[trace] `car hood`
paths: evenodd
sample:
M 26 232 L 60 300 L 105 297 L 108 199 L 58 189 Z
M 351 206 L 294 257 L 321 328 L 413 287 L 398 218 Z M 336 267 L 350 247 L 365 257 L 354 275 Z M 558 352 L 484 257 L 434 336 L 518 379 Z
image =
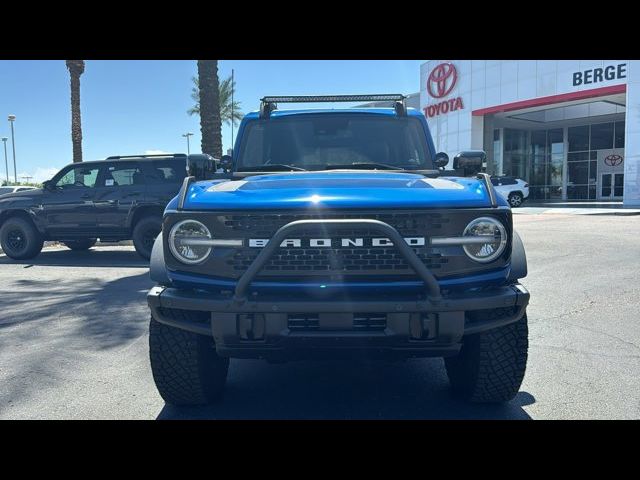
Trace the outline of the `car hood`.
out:
M 185 198 L 184 208 L 194 210 L 267 210 L 290 209 L 403 208 L 481 208 L 490 206 L 490 199 L 484 183 L 476 179 L 451 177 L 427 178 L 419 174 L 372 171 L 335 171 L 331 172 L 299 172 L 259 175 L 247 177 L 241 180 L 227 180 L 200 182 L 191 185 Z

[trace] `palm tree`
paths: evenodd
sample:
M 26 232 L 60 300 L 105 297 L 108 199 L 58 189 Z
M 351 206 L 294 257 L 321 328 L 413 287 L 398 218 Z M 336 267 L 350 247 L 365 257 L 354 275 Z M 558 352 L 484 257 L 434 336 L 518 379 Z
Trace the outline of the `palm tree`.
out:
M 233 115 L 233 125 L 235 126 L 241 121 L 244 114 L 240 111 L 241 103 L 234 99 L 232 107 L 232 97 L 235 92 L 235 83 L 230 76 L 220 82 L 219 89 L 219 97 L 221 122 L 231 125 Z M 187 112 L 191 116 L 200 114 L 199 82 L 197 77 L 191 77 L 194 85 L 192 89 L 191 97 L 194 102 L 194 106 L 190 108 Z
M 71 95 L 71 133 L 73 149 L 73 163 L 82 162 L 82 130 L 81 123 L 80 100 L 80 77 L 84 72 L 85 68 L 85 64 L 84 60 L 66 60 L 66 65 L 70 73 Z
M 222 146 L 221 123 L 219 95 L 219 85 L 217 60 L 197 60 L 198 72 L 199 97 L 200 113 L 201 137 L 201 147 L 202 153 L 211 155 L 215 158 L 220 158 L 222 155 Z

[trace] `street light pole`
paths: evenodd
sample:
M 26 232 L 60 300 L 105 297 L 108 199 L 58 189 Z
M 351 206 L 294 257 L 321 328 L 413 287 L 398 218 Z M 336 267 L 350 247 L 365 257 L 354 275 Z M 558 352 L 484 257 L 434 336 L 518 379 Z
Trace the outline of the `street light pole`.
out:
M 16 118 L 16 116 L 12 114 L 8 116 L 8 122 L 9 120 L 11 126 L 12 146 L 13 153 L 14 173 L 14 183 L 17 184 L 17 177 L 16 160 L 15 147 L 14 126 L 14 122 Z
M 194 135 L 193 133 L 189 132 L 186 133 L 182 135 L 182 136 L 186 138 L 187 142 L 187 152 L 189 156 L 190 154 L 190 146 L 189 137 Z
M 6 143 L 8 139 L 7 137 L 2 137 L 2 140 L 4 144 L 5 167 L 6 169 L 6 179 L 8 185 L 9 183 L 9 176 L 8 163 L 7 148 Z

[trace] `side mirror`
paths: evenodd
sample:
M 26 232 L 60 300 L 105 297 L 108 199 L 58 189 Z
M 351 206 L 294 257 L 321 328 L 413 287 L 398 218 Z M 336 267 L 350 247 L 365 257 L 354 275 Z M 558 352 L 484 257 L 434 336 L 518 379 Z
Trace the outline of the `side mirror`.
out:
M 187 157 L 187 172 L 189 176 L 195 177 L 197 181 L 211 179 L 216 172 L 216 161 L 212 156 L 205 154 L 192 154 Z
M 42 183 L 42 185 L 44 190 L 46 190 L 50 191 L 54 190 L 54 187 L 51 180 L 47 180 Z
M 232 169 L 233 165 L 233 161 L 232 156 L 228 155 L 222 155 L 220 159 L 220 165 L 224 172 L 230 172 Z
M 439 169 L 444 169 L 444 168 L 449 162 L 449 158 L 447 153 L 443 152 L 438 152 L 440 153 L 437 153 L 434 160 L 435 166 Z
M 454 170 L 462 170 L 463 176 L 474 176 L 482 171 L 486 158 L 486 153 L 481 150 L 471 150 L 467 151 L 463 151 L 454 156 L 453 165 Z

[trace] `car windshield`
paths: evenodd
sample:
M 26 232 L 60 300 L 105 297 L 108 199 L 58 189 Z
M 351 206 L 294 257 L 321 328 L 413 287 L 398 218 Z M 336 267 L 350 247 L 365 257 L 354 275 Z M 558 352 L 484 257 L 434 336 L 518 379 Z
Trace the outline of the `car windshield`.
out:
M 15 190 L 14 189 L 13 187 L 0 187 L 0 195 L 11 193 Z
M 352 113 L 331 114 L 309 114 L 257 120 L 248 123 L 242 137 L 236 171 L 268 170 L 324 170 L 336 168 L 365 168 L 385 170 L 394 169 L 434 169 L 426 140 L 426 135 L 418 118 L 374 114 Z

